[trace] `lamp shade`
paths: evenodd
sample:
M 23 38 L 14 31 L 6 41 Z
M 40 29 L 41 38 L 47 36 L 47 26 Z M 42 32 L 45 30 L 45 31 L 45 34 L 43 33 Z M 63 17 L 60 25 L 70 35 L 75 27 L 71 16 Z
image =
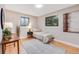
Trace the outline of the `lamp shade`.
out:
M 13 28 L 13 24 L 10 22 L 5 22 L 4 27 L 5 28 Z

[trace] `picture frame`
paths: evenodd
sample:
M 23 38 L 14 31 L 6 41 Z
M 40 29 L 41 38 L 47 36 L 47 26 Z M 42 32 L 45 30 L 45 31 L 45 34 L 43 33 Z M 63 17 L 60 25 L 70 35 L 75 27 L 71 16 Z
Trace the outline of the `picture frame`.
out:
M 29 24 L 29 18 L 27 17 L 21 16 L 20 22 L 20 26 L 28 26 Z
M 50 16 L 45 18 L 45 26 L 58 26 L 58 16 L 56 15 L 52 16 Z

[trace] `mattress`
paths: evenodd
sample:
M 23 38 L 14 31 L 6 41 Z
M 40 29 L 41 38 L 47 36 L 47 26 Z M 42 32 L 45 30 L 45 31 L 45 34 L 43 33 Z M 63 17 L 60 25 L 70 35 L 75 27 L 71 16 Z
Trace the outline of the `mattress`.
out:
M 42 41 L 44 43 L 48 43 L 51 39 L 52 38 L 53 38 L 53 35 L 49 33 L 41 32 L 34 32 L 33 36 L 38 39 Z M 50 35 L 51 37 L 49 37 Z
M 64 54 L 65 52 L 66 51 L 62 48 L 59 48 L 54 46 L 48 45 L 50 44 L 45 44 L 40 41 L 36 39 L 31 39 L 33 40 L 29 40 L 23 43 L 22 44 L 22 48 L 25 54 Z
M 42 32 L 34 32 L 33 35 L 35 38 L 42 40 L 44 35 L 44 33 Z

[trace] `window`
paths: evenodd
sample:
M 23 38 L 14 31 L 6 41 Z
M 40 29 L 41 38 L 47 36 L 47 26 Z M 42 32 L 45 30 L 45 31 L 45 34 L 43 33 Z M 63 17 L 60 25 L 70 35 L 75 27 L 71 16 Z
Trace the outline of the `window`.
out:
M 64 14 L 64 23 L 63 21 L 64 25 L 64 29 L 63 27 L 64 32 L 68 32 L 79 33 L 79 11 L 75 12 L 69 13 Z

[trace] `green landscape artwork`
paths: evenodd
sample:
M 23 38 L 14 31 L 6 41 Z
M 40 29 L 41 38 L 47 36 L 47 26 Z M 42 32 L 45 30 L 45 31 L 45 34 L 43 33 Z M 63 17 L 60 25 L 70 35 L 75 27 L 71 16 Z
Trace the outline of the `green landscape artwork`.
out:
M 45 18 L 45 25 L 48 26 L 58 26 L 58 18 L 55 14 L 55 16 L 50 16 Z

